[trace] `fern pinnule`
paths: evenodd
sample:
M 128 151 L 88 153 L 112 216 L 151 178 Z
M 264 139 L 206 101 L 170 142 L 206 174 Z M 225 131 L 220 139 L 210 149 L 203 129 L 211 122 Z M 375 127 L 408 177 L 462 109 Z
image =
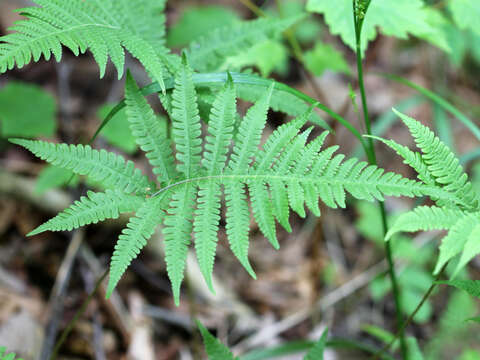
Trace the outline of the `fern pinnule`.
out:
M 128 72 L 126 82 L 125 91 L 126 111 L 132 133 L 137 143 L 144 152 L 153 168 L 153 173 L 157 175 L 157 180 L 162 184 L 167 184 L 178 175 L 175 168 L 171 142 L 150 106 L 140 91 L 133 77 Z
M 154 186 L 134 165 L 132 161 L 126 161 L 119 155 L 107 151 L 103 149 L 99 151 L 91 148 L 89 145 L 78 145 L 56 144 L 43 141 L 19 139 L 9 139 L 10 142 L 24 147 L 42 159 L 54 165 L 71 171 L 79 175 L 85 175 L 106 187 L 120 189 L 126 193 L 147 194 Z
M 145 199 L 135 195 L 126 194 L 118 190 L 112 190 L 108 189 L 103 193 L 99 193 L 88 191 L 86 197 L 82 196 L 79 200 L 50 220 L 30 232 L 27 236 L 33 236 L 45 231 L 60 231 L 71 230 L 89 224 L 93 224 L 106 219 L 117 219 L 120 213 L 133 212 L 139 208 Z
M 146 198 L 134 217 L 132 217 L 127 225 L 123 230 L 115 246 L 115 249 L 111 259 L 110 272 L 109 280 L 105 297 L 109 298 L 123 274 L 130 264 L 132 260 L 137 257 L 141 249 L 145 246 L 147 241 L 153 234 L 157 226 L 161 223 L 164 216 L 163 204 L 165 200 L 164 196 Z

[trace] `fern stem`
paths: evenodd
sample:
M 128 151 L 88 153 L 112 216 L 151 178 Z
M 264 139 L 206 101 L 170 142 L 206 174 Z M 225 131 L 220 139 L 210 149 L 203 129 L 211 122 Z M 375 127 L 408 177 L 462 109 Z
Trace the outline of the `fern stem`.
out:
M 419 303 L 413 312 L 409 316 L 405 322 L 404 322 L 399 330 L 394 336 L 388 344 L 387 344 L 374 355 L 373 360 L 377 360 L 381 358 L 384 353 L 390 348 L 399 337 L 401 335 L 401 331 L 405 330 L 408 326 L 413 320 L 417 313 L 418 313 L 430 296 L 438 283 L 439 280 L 448 264 L 448 261 L 442 268 L 435 278 L 427 291 L 424 295 Z
M 365 128 L 368 135 L 372 135 L 371 127 L 363 75 L 362 51 L 361 46 L 361 32 L 365 15 L 368 9 L 370 1 L 367 2 L 362 14 L 357 14 L 357 8 L 359 0 L 353 0 L 353 17 L 355 29 L 356 47 L 356 59 L 358 76 L 358 80 L 361 96 L 362 105 Z M 407 348 L 403 323 L 402 309 L 399 286 L 393 260 L 393 256 L 391 246 L 391 242 L 384 242 L 385 251 L 388 265 L 388 271 L 391 283 L 395 306 L 397 327 L 400 340 L 400 346 L 403 359 L 408 360 Z M 372 137 L 367 137 L 369 151 L 366 155 L 370 164 L 377 166 L 377 162 L 375 150 Z M 383 202 L 379 202 L 379 207 L 384 235 L 388 234 L 388 227 L 385 207 Z
M 103 281 L 106 277 L 108 273 L 108 268 L 99 279 L 98 279 L 94 289 L 88 296 L 81 306 L 79 310 L 77 311 L 65 330 L 62 333 L 60 338 L 55 345 L 55 346 L 49 360 L 56 360 L 58 352 L 66 339 L 80 318 L 85 312 L 88 306 L 99 289 Z

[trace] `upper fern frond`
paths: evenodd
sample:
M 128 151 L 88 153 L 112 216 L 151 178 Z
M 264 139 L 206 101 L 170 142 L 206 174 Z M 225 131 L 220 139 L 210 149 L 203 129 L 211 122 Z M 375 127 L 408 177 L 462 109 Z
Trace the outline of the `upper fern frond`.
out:
M 421 230 L 448 230 L 448 234 L 442 239 L 439 256 L 435 269 L 436 273 L 440 272 L 446 263 L 460 254 L 460 260 L 456 269 L 455 274 L 469 262 L 472 258 L 480 253 L 480 213 L 478 203 L 478 197 L 454 154 L 434 135 L 432 131 L 414 119 L 395 111 L 407 126 L 423 154 L 416 153 L 392 141 L 383 141 L 404 158 L 406 163 L 413 167 L 419 174 L 419 178 L 427 184 L 433 184 L 438 188 L 451 193 L 454 197 L 453 201 L 443 198 L 438 199 L 432 197 L 441 207 L 434 206 L 430 207 L 421 206 L 400 216 L 391 228 L 386 237 L 387 242 L 396 233 L 404 231 L 413 232 Z
M 259 19 L 251 21 L 247 21 L 232 25 L 228 27 L 222 27 L 214 30 L 209 34 L 195 41 L 189 46 L 187 54 L 190 63 L 193 68 L 201 72 L 205 72 L 218 70 L 228 56 L 233 56 L 242 52 L 256 44 L 260 41 L 277 36 L 300 20 L 304 16 L 291 16 L 293 17 L 282 19 Z
M 343 154 L 334 155 L 338 147 L 321 149 L 326 133 L 309 140 L 313 128 L 301 129 L 311 116 L 312 108 L 292 121 L 279 127 L 260 146 L 274 85 L 249 109 L 239 124 L 232 144 L 236 114 L 235 91 L 232 81 L 228 81 L 213 101 L 203 151 L 196 91 L 192 81 L 192 71 L 184 58 L 175 76 L 176 81 L 172 96 L 172 133 L 176 151 L 177 171 L 169 171 L 169 178 L 160 178 L 160 186 L 156 192 L 140 199 L 137 213 L 119 238 L 112 261 L 108 294 L 112 291 L 125 270 L 153 232 L 157 224 L 162 223 L 168 276 L 171 281 L 176 304 L 178 304 L 189 245 L 193 239 L 200 268 L 208 286 L 213 290 L 212 275 L 218 236 L 222 190 L 225 195 L 226 209 L 226 232 L 232 251 L 249 273 L 256 276 L 248 259 L 248 238 L 250 219 L 247 190 L 250 197 L 253 216 L 261 231 L 274 247 L 278 248 L 276 221 L 291 231 L 288 221 L 290 209 L 305 217 L 305 205 L 319 215 L 319 198 L 329 207 L 345 207 L 347 193 L 359 199 L 382 200 L 385 195 L 404 196 L 426 195 L 452 202 L 456 201 L 455 195 L 438 187 L 410 180 L 355 159 L 346 160 Z M 14 140 L 43 158 L 77 172 L 95 177 L 106 185 L 125 192 L 142 192 L 149 182 L 119 157 L 80 146 L 57 145 L 24 140 Z M 133 133 L 153 166 L 159 168 L 166 163 L 173 164 L 168 142 L 162 134 L 157 137 L 155 117 L 133 80 L 129 76 L 126 86 L 128 114 Z M 43 225 L 46 230 L 54 225 Z M 97 208 L 92 205 L 87 211 Z
M 124 48 L 140 60 L 152 77 L 156 81 L 163 87 L 163 68 L 161 58 L 159 54 L 168 52 L 163 46 L 163 38 L 152 36 L 152 32 L 142 27 L 143 21 L 159 29 L 158 33 L 163 37 L 165 20 L 163 14 L 157 10 L 163 9 L 164 0 L 153 6 L 152 2 L 144 0 L 71 0 L 67 2 L 59 0 L 37 0 L 38 7 L 28 7 L 20 11 L 28 19 L 19 21 L 9 29 L 11 33 L 0 38 L 0 74 L 16 65 L 20 68 L 32 61 L 38 61 L 42 54 L 47 61 L 53 54 L 58 62 L 61 58 L 63 45 L 67 47 L 76 55 L 89 49 L 93 55 L 100 68 L 100 76 L 103 77 L 108 58 L 110 58 L 118 71 L 119 79 L 123 73 L 125 58 Z
M 426 166 L 430 176 L 434 178 L 436 183 L 440 184 L 444 189 L 453 193 L 466 204 L 465 205 L 469 210 L 478 209 L 479 203 L 479 198 L 468 179 L 467 175 L 464 171 L 455 155 L 451 151 L 431 130 L 414 119 L 399 112 L 394 109 L 394 111 L 402 120 L 409 129 L 417 145 L 422 152 L 421 158 Z

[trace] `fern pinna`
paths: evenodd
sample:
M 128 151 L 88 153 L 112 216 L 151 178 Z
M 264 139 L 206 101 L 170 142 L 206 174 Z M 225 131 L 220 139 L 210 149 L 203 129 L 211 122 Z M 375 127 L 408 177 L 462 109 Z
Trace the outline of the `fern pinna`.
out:
M 304 204 L 316 215 L 320 215 L 318 200 L 333 208 L 344 207 L 347 192 L 359 199 L 382 200 L 384 195 L 405 196 L 427 195 L 452 201 L 456 198 L 437 187 L 407 179 L 354 159 L 344 160 L 344 155 L 334 155 L 337 145 L 321 150 L 326 133 L 308 142 L 312 128 L 302 129 L 310 116 L 311 110 L 275 130 L 260 149 L 259 145 L 266 122 L 273 86 L 249 109 L 241 122 L 236 127 L 236 90 L 231 78 L 217 94 L 210 111 L 207 132 L 202 148 L 201 126 L 196 91 L 192 79 L 192 71 L 184 59 L 176 75 L 171 104 L 172 137 L 169 138 L 131 76 L 127 75 L 125 97 L 131 130 L 152 166 L 158 182 L 153 183 L 129 162 L 115 154 L 81 145 L 53 144 L 41 141 L 11 139 L 12 142 L 23 146 L 50 163 L 90 177 L 109 190 L 104 193 L 91 193 L 31 233 L 35 234 L 48 230 L 67 230 L 108 218 L 118 217 L 118 213 L 136 211 L 119 238 L 112 256 L 107 296 L 110 296 L 124 272 L 152 235 L 159 224 L 163 225 L 167 269 L 172 285 L 175 301 L 178 305 L 188 249 L 193 235 L 198 262 L 207 284 L 213 290 L 211 276 L 213 269 L 220 218 L 222 187 L 226 205 L 226 231 L 231 250 L 248 272 L 256 277 L 248 258 L 250 212 L 247 200 L 247 188 L 254 217 L 261 231 L 274 247 L 278 248 L 275 219 L 290 232 L 289 208 L 305 217 Z
M 426 184 L 441 188 L 454 196 L 453 201 L 449 200 L 431 198 L 436 201 L 436 206 L 420 206 L 411 211 L 401 215 L 393 225 L 386 237 L 388 241 L 395 233 L 403 231 L 413 232 L 421 230 L 448 230 L 448 234 L 442 239 L 439 256 L 435 269 L 435 273 L 439 273 L 446 263 L 458 255 L 461 255 L 454 274 L 458 273 L 470 260 L 480 253 L 480 198 L 460 165 L 459 161 L 446 145 L 439 140 L 429 128 L 421 124 L 416 120 L 396 111 L 410 131 L 422 153 L 415 152 L 391 140 L 381 140 L 393 149 L 403 158 L 405 163 L 417 171 L 419 179 Z
M 38 61 L 42 54 L 47 61 L 53 55 L 58 62 L 62 55 L 62 45 L 68 47 L 75 55 L 90 50 L 99 66 L 101 78 L 104 74 L 108 58 L 113 62 L 121 79 L 124 70 L 125 56 L 125 49 L 140 61 L 152 78 L 161 85 L 163 84 L 163 59 L 169 53 L 164 45 L 165 25 L 164 7 L 166 1 L 120 0 L 34 0 L 38 7 L 30 7 L 18 10 L 29 19 L 19 21 L 9 29 L 13 32 L 0 38 L 0 74 L 16 66 L 22 67 L 32 61 Z

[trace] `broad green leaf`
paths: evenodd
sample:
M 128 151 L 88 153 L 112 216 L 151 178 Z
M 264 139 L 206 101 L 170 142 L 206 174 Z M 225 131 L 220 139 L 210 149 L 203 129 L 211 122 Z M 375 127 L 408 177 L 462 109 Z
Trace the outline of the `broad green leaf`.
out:
M 17 136 L 21 137 L 30 138 L 41 136 L 52 136 L 56 130 L 56 125 L 55 114 L 57 110 L 54 97 L 36 85 L 17 82 L 10 82 L 0 90 L 0 132 L 3 137 Z
M 480 25 L 479 21 L 480 17 L 480 2 L 477 0 L 450 0 L 448 3 L 448 7 L 452 14 L 454 20 L 459 28 L 464 29 L 470 29 L 474 32 L 480 35 Z
M 285 73 L 287 69 L 288 51 L 282 43 L 276 40 L 272 40 L 268 39 L 255 45 L 246 52 L 233 57 L 227 58 L 223 68 L 237 68 L 239 69 L 248 66 L 257 66 L 262 76 L 266 77 L 274 71 L 278 71 L 280 73 Z
M 318 42 L 312 50 L 305 52 L 304 57 L 305 64 L 308 70 L 314 74 L 318 76 L 322 75 L 324 71 L 328 70 L 341 72 L 346 74 L 350 74 L 350 67 L 341 53 L 335 49 L 332 45 Z
M 239 21 L 240 19 L 236 13 L 224 6 L 218 6 L 213 5 L 209 6 L 189 6 L 183 13 L 178 21 L 169 29 L 167 37 L 167 44 L 171 47 L 177 47 L 186 45 L 192 41 L 207 34 L 212 30 L 219 27 L 231 25 Z
M 121 109 L 102 130 L 102 135 L 110 144 L 115 146 L 130 154 L 134 153 L 136 151 L 137 147 L 134 137 L 129 127 L 129 124 L 125 109 Z M 102 120 L 108 115 L 115 105 L 113 104 L 105 104 L 98 110 L 97 115 Z
M 388 36 L 394 36 L 405 40 L 409 34 L 424 37 L 427 33 L 431 36 L 442 36 L 441 32 L 428 24 L 426 8 L 422 0 L 373 0 L 369 7 L 363 24 L 361 49 L 362 53 L 366 50 L 368 42 L 374 40 L 377 35 L 377 27 L 379 27 L 382 33 Z M 341 36 L 343 42 L 355 50 L 355 32 L 353 20 L 353 13 L 352 0 L 309 0 L 307 4 L 307 10 L 313 12 L 324 14 L 326 23 L 329 27 L 332 34 Z

